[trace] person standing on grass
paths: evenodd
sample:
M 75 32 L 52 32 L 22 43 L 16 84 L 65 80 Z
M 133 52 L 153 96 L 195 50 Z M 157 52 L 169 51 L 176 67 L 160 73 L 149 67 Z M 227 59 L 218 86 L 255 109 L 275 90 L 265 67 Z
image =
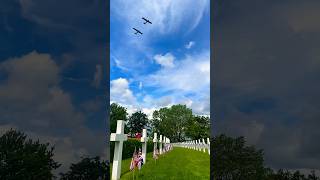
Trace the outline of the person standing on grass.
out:
M 134 170 L 135 166 L 134 157 L 135 159 L 136 153 L 136 147 L 135 149 L 131 160 L 130 167 L 130 171 Z
M 140 170 L 142 166 L 144 161 L 142 156 L 142 152 L 140 151 L 139 150 L 138 162 L 137 166 L 139 170 Z

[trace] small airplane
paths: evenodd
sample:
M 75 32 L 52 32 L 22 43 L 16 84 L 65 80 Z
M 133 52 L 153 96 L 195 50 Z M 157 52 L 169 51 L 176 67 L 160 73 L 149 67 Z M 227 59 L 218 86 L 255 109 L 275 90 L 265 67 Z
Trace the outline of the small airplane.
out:
M 139 34 L 137 33 L 142 34 L 143 34 L 143 33 L 135 28 L 133 28 L 136 32 L 133 34 Z
M 152 22 L 147 19 L 143 17 L 141 18 L 145 21 L 144 24 L 148 23 L 152 24 Z

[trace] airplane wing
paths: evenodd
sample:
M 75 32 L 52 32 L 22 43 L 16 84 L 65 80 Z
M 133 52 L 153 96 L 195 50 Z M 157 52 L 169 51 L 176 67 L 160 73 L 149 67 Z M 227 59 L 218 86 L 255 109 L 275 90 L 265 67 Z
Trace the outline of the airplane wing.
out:
M 133 28 L 136 32 L 134 34 L 140 33 L 138 34 L 143 34 L 143 33 L 135 28 Z
M 148 23 L 152 24 L 151 21 L 150 21 L 147 19 L 143 17 L 141 18 L 145 21 L 144 24 Z

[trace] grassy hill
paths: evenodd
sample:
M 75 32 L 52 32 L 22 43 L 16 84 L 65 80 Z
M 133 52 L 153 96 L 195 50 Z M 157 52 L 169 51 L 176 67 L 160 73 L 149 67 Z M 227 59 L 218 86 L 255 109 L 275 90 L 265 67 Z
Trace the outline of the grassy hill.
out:
M 152 153 L 147 153 L 147 162 L 140 171 L 136 170 L 134 174 L 129 169 L 131 159 L 127 159 L 122 161 L 122 172 L 121 179 L 126 180 L 132 180 L 133 178 L 137 180 L 157 180 L 166 179 L 170 180 L 179 179 L 194 179 L 201 180 L 210 179 L 210 160 L 209 156 L 207 152 L 206 153 L 188 149 L 175 147 L 172 151 L 160 156 L 156 162 L 152 157 Z

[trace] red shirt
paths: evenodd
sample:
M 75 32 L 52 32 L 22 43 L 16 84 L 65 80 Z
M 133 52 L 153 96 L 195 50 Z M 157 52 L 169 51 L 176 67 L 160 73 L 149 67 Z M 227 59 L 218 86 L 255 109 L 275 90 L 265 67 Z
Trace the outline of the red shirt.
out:
M 141 138 L 142 137 L 141 133 L 136 133 L 136 138 Z

